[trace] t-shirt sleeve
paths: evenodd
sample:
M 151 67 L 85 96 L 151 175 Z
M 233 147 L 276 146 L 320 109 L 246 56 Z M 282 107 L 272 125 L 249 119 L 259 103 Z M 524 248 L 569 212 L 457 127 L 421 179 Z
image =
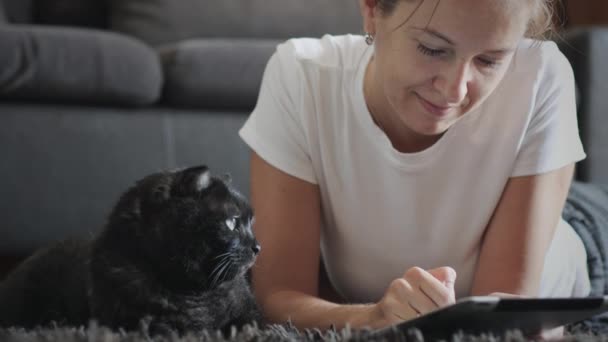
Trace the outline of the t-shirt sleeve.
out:
M 289 42 L 279 45 L 279 46 L 268 62 L 264 73 L 256 106 L 239 132 L 240 136 L 249 147 L 268 163 L 282 171 L 293 176 L 314 184 L 317 182 L 311 161 L 309 145 L 306 138 L 305 127 L 302 121 L 305 113 L 300 113 L 302 98 L 302 90 L 303 74 L 296 58 L 295 50 Z
M 518 153 L 512 176 L 522 176 L 540 174 L 556 170 L 571 163 L 580 161 L 586 157 L 579 134 L 576 106 L 574 77 L 571 65 L 566 58 L 557 48 L 555 44 L 551 44 L 542 51 L 546 60 L 538 85 L 533 113 Z

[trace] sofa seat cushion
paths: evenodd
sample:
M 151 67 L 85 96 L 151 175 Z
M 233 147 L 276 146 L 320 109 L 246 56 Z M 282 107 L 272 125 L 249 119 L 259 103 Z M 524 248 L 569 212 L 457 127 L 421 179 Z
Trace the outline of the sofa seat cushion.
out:
M 279 40 L 243 39 L 194 39 L 158 48 L 163 67 L 165 81 L 162 99 L 165 103 L 178 107 L 201 108 L 234 109 L 250 110 L 255 105 L 266 63 L 280 42 Z
M 157 102 L 162 87 L 162 72 L 157 54 L 146 45 L 132 38 L 114 33 L 85 29 L 79 29 L 25 25 L 9 25 L 0 27 L 0 98 L 9 99 L 54 102 L 129 105 L 143 105 Z
M 282 39 L 305 36 L 320 37 L 326 33 L 336 34 L 359 33 L 363 30 L 358 1 L 352 0 L 223 0 L 219 1 L 191 0 L 111 0 L 111 14 L 110 25 L 113 30 L 130 34 L 150 44 L 155 45 L 177 42 L 184 39 L 217 37 L 234 38 L 259 38 Z

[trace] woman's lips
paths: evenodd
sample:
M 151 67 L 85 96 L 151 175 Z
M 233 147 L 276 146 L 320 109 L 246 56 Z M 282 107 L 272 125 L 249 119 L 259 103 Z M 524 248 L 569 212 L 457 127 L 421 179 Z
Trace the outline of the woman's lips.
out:
M 416 93 L 416 96 L 423 107 L 426 110 L 430 113 L 437 117 L 443 118 L 444 117 L 448 115 L 454 107 L 452 106 L 438 106 L 426 100 L 421 96 Z

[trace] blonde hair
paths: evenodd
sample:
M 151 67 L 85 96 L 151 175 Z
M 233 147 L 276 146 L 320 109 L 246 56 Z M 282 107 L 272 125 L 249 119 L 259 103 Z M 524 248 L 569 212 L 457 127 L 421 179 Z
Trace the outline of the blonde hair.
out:
M 538 39 L 551 39 L 555 34 L 557 30 L 556 23 L 557 18 L 556 13 L 556 2 L 553 0 L 533 0 L 533 13 L 526 32 L 526 37 Z
M 544 40 L 549 39 L 556 33 L 555 17 L 556 9 L 556 4 L 555 0 L 527 0 L 532 2 L 532 9 L 533 13 L 529 22 L 525 36 L 528 38 L 540 39 Z M 393 13 L 397 5 L 401 1 L 413 1 L 411 0 L 377 0 L 377 6 L 384 15 L 389 15 Z M 421 0 L 416 9 L 417 9 L 424 0 Z

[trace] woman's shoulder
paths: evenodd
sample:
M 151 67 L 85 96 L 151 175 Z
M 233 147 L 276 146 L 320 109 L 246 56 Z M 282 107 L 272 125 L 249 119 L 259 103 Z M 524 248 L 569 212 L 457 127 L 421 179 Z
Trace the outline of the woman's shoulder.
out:
M 508 98 L 504 96 L 505 92 L 510 94 L 514 97 L 518 97 L 523 104 L 528 101 L 541 101 L 550 93 L 563 89 L 569 91 L 570 88 L 574 89 L 574 76 L 571 65 L 566 57 L 559 49 L 556 43 L 552 41 L 543 41 L 528 39 L 524 39 L 518 46 L 510 66 L 500 84 L 501 96 L 493 98 L 498 100 Z
M 554 79 L 564 80 L 564 77 L 569 78 L 572 76 L 572 69 L 568 60 L 558 47 L 554 41 L 545 41 L 529 39 L 525 39 L 518 45 L 513 64 L 513 71 L 518 75 L 526 75 L 534 78 L 539 81 L 548 81 Z
M 366 45 L 362 36 L 349 34 L 347 35 L 325 35 L 320 38 L 292 38 L 278 45 L 276 54 L 285 62 L 327 68 L 347 68 L 355 66 L 357 62 L 368 46 Z

